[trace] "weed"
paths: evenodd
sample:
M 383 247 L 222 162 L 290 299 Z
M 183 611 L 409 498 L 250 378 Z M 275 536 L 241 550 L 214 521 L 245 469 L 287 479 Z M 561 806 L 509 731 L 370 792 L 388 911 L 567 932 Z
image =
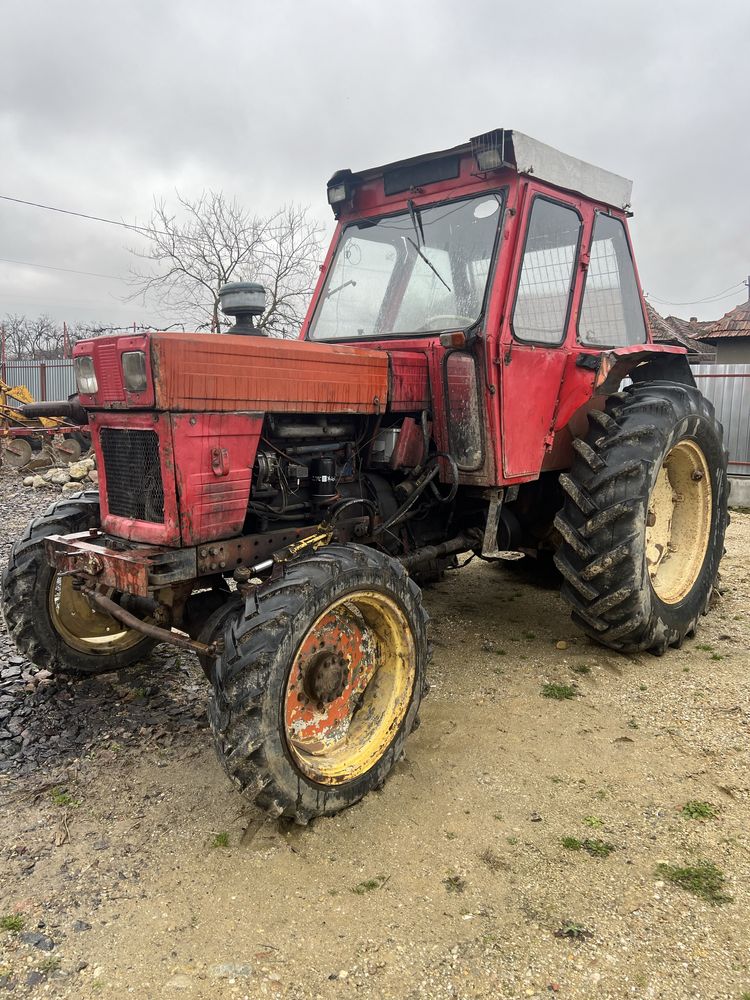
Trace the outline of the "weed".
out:
M 457 874 L 452 874 L 442 880 L 448 892 L 457 893 L 463 893 L 466 887 L 466 882 L 464 878 Z
M 559 929 L 554 932 L 554 936 L 558 938 L 577 940 L 585 940 L 593 936 L 591 932 L 581 925 L 570 921 L 564 921 Z
M 725 657 L 724 655 L 717 653 L 712 653 L 711 657 L 709 658 L 713 661 L 720 661 L 724 659 Z
M 536 639 L 536 634 L 532 631 L 528 631 L 524 632 L 524 638 L 530 641 L 532 641 Z
M 514 846 L 518 844 L 518 837 L 514 836 L 508 836 L 506 839 L 508 844 L 512 846 Z
M 553 775 L 548 779 L 554 784 L 564 784 L 564 778 L 557 775 Z
M 585 675 L 590 674 L 591 670 L 590 666 L 586 664 L 575 664 L 571 666 L 571 670 L 575 673 L 581 675 Z
M 50 797 L 53 804 L 59 807 L 65 807 L 70 806 L 75 808 L 79 805 L 78 801 L 73 799 L 69 792 L 64 787 L 60 787 L 50 791 Z
M 38 968 L 40 972 L 49 973 L 56 971 L 60 968 L 61 960 L 58 956 L 48 956 L 39 963 Z
M 543 697 L 558 700 L 570 700 L 575 698 L 577 691 L 575 685 L 571 685 L 554 683 L 545 683 L 542 687 L 542 692 Z
M 681 807 L 681 811 L 683 816 L 690 819 L 712 819 L 717 817 L 718 811 L 714 805 L 708 802 L 697 800 L 690 800 Z
M 726 877 L 713 863 L 706 861 L 701 861 L 693 866 L 680 867 L 664 863 L 657 864 L 656 874 L 661 878 L 713 904 L 718 905 L 731 902 L 733 898 L 722 891 L 726 881 Z
M 639 725 L 636 719 L 635 718 L 631 718 L 628 722 L 627 724 L 629 728 L 634 729 L 638 729 Z
M 582 845 L 581 841 L 577 838 L 570 836 L 565 836 L 561 838 L 561 845 L 569 850 L 577 851 L 581 849 Z
M 489 870 L 495 872 L 508 869 L 508 865 L 498 854 L 488 847 L 479 856 L 480 860 L 484 863 Z
M 211 848 L 225 848 L 229 846 L 229 832 L 223 831 L 215 835 L 211 844 Z
M 599 789 L 594 793 L 595 797 L 599 800 L 605 800 L 607 793 L 604 789 Z
M 583 849 L 593 857 L 602 858 L 608 857 L 615 849 L 614 845 L 600 839 L 594 839 L 586 838 L 581 845 Z
M 369 892 L 380 889 L 388 881 L 388 876 L 379 875 L 377 877 L 365 880 L 351 888 L 351 892 L 358 895 L 363 895 Z
M 639 683 L 639 690 L 643 692 L 647 691 L 648 687 L 645 683 L 641 683 L 640 685 Z
M 714 652 L 714 647 L 710 644 L 705 643 L 697 644 L 695 648 L 698 650 L 708 652 Z
M 594 829 L 598 829 L 604 827 L 604 821 L 598 817 L 594 816 L 587 816 L 583 818 L 583 823 L 590 828 Z
M 494 819 L 500 821 L 504 820 L 503 819 L 503 815 L 499 813 L 495 813 L 494 815 Z
M 13 914 L 15 915 L 6 915 L 0 918 L 0 929 L 12 932 L 19 932 L 23 929 L 24 921 L 22 916 Z
M 457 838 L 457 834 L 454 832 L 450 831 L 446 831 L 445 836 L 447 840 L 453 840 Z
M 507 655 L 507 651 L 503 648 L 498 648 L 494 650 L 495 654 L 499 656 L 503 656 Z

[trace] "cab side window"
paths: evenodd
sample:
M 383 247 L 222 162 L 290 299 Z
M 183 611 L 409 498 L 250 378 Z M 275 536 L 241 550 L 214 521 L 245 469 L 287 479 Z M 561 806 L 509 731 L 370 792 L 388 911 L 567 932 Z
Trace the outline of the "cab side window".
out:
M 559 344 L 564 340 L 571 299 L 582 224 L 580 217 L 574 209 L 537 195 L 532 206 L 512 321 L 513 333 L 517 339 L 542 344 Z
M 620 347 L 646 342 L 646 329 L 632 260 L 623 223 L 619 220 L 605 214 L 597 214 L 594 224 L 591 249 L 578 327 L 580 341 L 587 346 L 604 347 Z

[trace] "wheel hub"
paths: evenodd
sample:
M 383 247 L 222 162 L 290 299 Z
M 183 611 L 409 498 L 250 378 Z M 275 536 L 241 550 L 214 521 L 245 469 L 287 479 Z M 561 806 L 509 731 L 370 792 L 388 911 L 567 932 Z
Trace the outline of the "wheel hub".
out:
M 308 698 L 317 703 L 329 703 L 340 697 L 346 687 L 347 669 L 347 662 L 341 654 L 331 649 L 322 651 L 312 658 L 305 672 L 303 683 L 303 689 Z

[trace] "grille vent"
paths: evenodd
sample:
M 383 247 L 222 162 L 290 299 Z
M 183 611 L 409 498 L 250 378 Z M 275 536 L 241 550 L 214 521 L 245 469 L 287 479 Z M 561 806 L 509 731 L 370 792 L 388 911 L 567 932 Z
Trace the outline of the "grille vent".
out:
M 164 495 L 159 452 L 159 440 L 156 431 L 103 427 L 100 433 L 106 480 L 108 511 L 113 515 L 155 523 L 164 523 Z

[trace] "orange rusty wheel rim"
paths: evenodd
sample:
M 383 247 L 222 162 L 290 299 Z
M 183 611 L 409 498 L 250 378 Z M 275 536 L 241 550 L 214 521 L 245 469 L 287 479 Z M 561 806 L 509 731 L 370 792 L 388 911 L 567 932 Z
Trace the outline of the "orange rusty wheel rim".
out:
M 392 598 L 378 591 L 353 591 L 330 606 L 321 614 L 304 636 L 293 661 L 286 686 L 284 711 L 287 746 L 296 764 L 305 775 L 322 784 L 338 784 L 355 779 L 370 770 L 384 755 L 403 722 L 411 702 L 416 674 L 415 641 L 404 612 Z

